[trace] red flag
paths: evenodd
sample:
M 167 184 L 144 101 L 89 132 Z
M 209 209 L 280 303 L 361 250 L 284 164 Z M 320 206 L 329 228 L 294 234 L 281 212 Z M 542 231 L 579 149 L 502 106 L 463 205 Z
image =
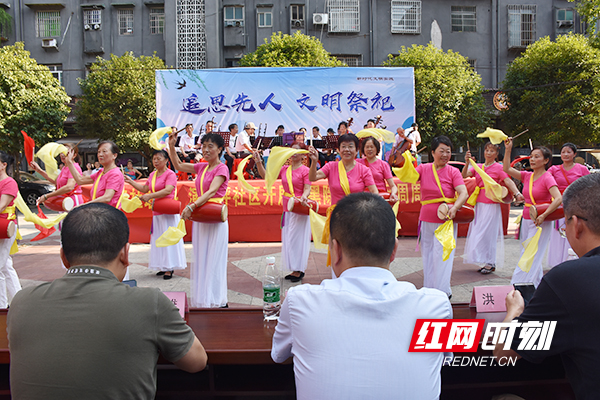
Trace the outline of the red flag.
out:
M 23 134 L 24 138 L 24 151 L 28 164 L 29 164 L 33 161 L 34 157 L 35 144 L 34 140 L 27 135 L 25 131 L 22 130 L 21 133 Z
M 31 239 L 32 243 L 33 241 L 37 241 L 47 237 L 53 234 L 56 230 L 54 227 L 49 228 L 45 228 L 39 225 L 35 224 L 35 227 L 41 232 L 33 238 Z M 42 219 L 47 219 L 47 218 L 39 206 L 38 207 L 38 216 Z

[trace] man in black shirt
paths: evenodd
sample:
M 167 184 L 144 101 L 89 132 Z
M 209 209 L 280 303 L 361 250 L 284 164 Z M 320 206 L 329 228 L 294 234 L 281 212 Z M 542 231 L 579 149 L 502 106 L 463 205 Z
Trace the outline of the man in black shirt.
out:
M 557 354 L 561 355 L 567 376 L 578 399 L 587 399 L 598 398 L 600 391 L 600 340 L 600 256 L 600 174 L 591 174 L 578 179 L 568 187 L 563 196 L 565 223 L 561 228 L 561 234 L 565 234 L 572 248 L 581 259 L 565 262 L 555 267 L 545 275 L 527 307 L 525 307 L 521 294 L 513 289 L 506 298 L 507 314 L 504 322 L 509 322 L 515 319 L 519 322 L 538 321 L 557 321 L 550 348 L 546 350 L 530 350 L 518 349 L 521 341 L 518 328 L 514 335 L 510 350 L 503 350 L 504 343 L 498 343 L 494 352 L 495 356 L 515 356 L 522 357 L 531 362 L 540 362 L 546 357 Z

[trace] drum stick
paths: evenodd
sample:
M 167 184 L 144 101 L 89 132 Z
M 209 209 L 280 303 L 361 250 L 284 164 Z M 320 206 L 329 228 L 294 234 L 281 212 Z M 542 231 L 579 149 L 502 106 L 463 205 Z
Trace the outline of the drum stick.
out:
M 467 146 L 467 151 L 471 152 L 470 151 L 470 148 L 469 141 L 466 142 Z
M 78 146 L 84 139 L 80 139 L 82 140 L 78 140 L 80 141 L 76 143 L 73 147 L 73 148 L 77 148 Z
M 529 139 L 530 149 L 533 150 L 533 146 L 531 138 Z
M 529 129 L 527 129 L 522 132 L 518 134 L 512 138 L 513 140 L 525 133 L 529 131 Z
M 426 146 L 422 147 L 419 151 L 418 149 L 417 154 L 421 153 L 423 151 L 428 147 Z

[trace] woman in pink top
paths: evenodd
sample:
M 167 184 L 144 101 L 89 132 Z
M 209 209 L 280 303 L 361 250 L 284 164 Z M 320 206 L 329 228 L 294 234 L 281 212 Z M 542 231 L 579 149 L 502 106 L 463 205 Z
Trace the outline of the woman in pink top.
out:
M 547 170 L 554 178 L 557 184 L 559 190 L 562 194 L 567 187 L 577 179 L 590 173 L 588 169 L 583 165 L 574 162 L 577 152 L 577 147 L 571 143 L 564 143 L 561 149 L 561 155 L 562 165 L 554 165 Z M 567 260 L 568 258 L 568 250 L 570 246 L 567 239 L 560 234 L 560 228 L 565 222 L 564 217 L 554 222 L 554 229 L 552 229 L 548 254 L 548 263 L 551 268 Z
M 454 249 L 447 260 L 443 262 L 443 246 L 435 236 L 435 230 L 445 222 L 437 217 L 437 211 L 441 202 L 451 203 L 453 204 L 448 213 L 448 219 L 454 219 L 456 212 L 467 201 L 468 193 L 461 174 L 458 169 L 447 164 L 451 157 L 452 144 L 449 138 L 445 136 L 438 136 L 432 139 L 431 146 L 434 162 L 429 164 L 419 164 L 416 169 L 419 174 L 420 188 L 421 192 L 420 229 L 421 250 L 423 262 L 424 287 L 439 289 L 451 297 L 452 293 L 450 282 L 452 272 L 454 255 Z M 454 236 L 456 241 L 458 224 L 454 223 Z
M 505 142 L 505 152 L 503 166 L 503 170 L 512 177 L 523 182 L 523 194 L 525 198 L 525 205 L 521 224 L 520 233 L 523 242 L 535 235 L 538 226 L 542 228 L 537 251 L 535 255 L 529 272 L 522 271 L 519 266 L 516 267 L 511 280 L 511 284 L 532 282 L 537 288 L 543 276 L 542 262 L 548 247 L 552 225 L 552 221 L 545 221 L 545 218 L 558 208 L 562 201 L 561 194 L 552 175 L 546 172 L 546 168 L 551 165 L 552 155 L 551 151 L 543 146 L 536 147 L 531 151 L 529 161 L 533 172 L 516 170 L 510 166 L 510 156 L 512 149 L 512 138 L 508 138 Z M 531 220 L 529 213 L 532 204 L 550 203 L 546 211 L 538 216 L 535 220 Z M 526 250 L 523 248 L 521 254 Z
M 98 160 L 102 167 L 99 171 L 89 176 L 83 176 L 75 166 L 74 160 L 75 154 L 72 148 L 68 153 L 65 159 L 65 163 L 72 175 L 78 185 L 93 184 L 91 191 L 91 198 L 90 202 L 98 202 L 105 203 L 118 208 L 118 202 L 123 191 L 124 183 L 124 179 L 123 175 L 116 165 L 115 162 L 119 154 L 119 149 L 117 145 L 111 141 L 100 141 L 98 148 Z
M 70 171 L 69 168 L 62 168 L 56 179 L 52 179 L 36 162 L 33 161 L 29 164 L 32 168 L 50 182 L 56 185 L 56 190 L 50 193 L 45 194 L 38 198 L 37 205 L 43 204 L 48 198 L 63 195 L 69 197 L 74 201 L 75 206 L 83 204 L 83 199 L 81 186 L 77 184 Z M 80 158 L 78 152 L 78 148 L 71 144 L 65 144 L 68 150 L 73 150 L 74 154 L 74 166 L 78 173 L 83 174 L 80 165 L 79 167 Z M 60 161 L 65 164 L 66 154 L 60 153 Z
M 389 199 L 390 203 L 396 202 L 398 199 L 398 189 L 393 179 L 390 166 L 388 163 L 377 158 L 381 148 L 380 142 L 373 137 L 368 137 L 363 139 L 360 145 L 361 146 L 360 151 L 364 158 L 358 159 L 355 161 L 366 166 L 370 169 L 375 183 L 379 193 L 387 193 L 386 182 L 390 189 L 390 195 Z
M 192 221 L 192 239 L 194 258 L 190 273 L 191 287 L 191 307 L 227 307 L 227 280 L 228 234 L 228 222 L 207 223 Z M 226 194 L 229 177 L 229 171 L 226 164 L 221 163 L 220 158 L 224 149 L 224 140 L 220 135 L 210 133 L 203 136 L 201 140 L 201 145 L 204 162 L 194 164 L 181 162 L 175 150 L 176 135 L 171 135 L 169 139 L 169 154 L 176 170 L 197 175 L 195 182 L 197 198 L 188 204 L 182 213 L 181 217 L 188 220 L 194 210 L 209 201 L 221 203 Z
M 175 269 L 182 270 L 187 267 L 183 239 L 174 245 L 163 247 L 155 247 L 156 240 L 170 227 L 176 227 L 180 220 L 180 214 L 163 214 L 153 211 L 152 228 L 151 230 L 150 253 L 148 268 L 154 270 L 158 271 L 156 275 L 161 276 L 166 280 L 171 279 Z M 145 202 L 163 198 L 174 199 L 177 183 L 177 177 L 175 173 L 167 167 L 168 157 L 167 151 L 162 150 L 154 151 L 153 160 L 153 165 L 155 169 L 149 176 L 146 182 L 142 184 L 125 175 L 125 182 L 144 194 L 139 198 Z
M 0 239 L 0 308 L 7 308 L 10 300 L 21 288 L 19 278 L 13 266 L 10 250 L 16 239 L 16 228 L 14 233 L 10 238 Z M 7 174 L 13 162 L 13 158 L 4 152 L 0 150 L 0 219 L 16 220 L 14 201 L 18 194 L 18 185 L 16 181 Z
M 354 134 L 345 134 L 338 137 L 338 148 L 341 158 L 340 162 L 330 162 L 317 171 L 316 167 L 318 160 L 318 151 L 313 147 L 309 146 L 309 156 L 312 162 L 310 167 L 309 178 L 311 182 L 327 178 L 329 185 L 331 196 L 331 206 L 335 205 L 340 199 L 351 193 L 361 192 L 368 190 L 374 194 L 378 194 L 378 191 L 369 168 L 355 161 L 358 150 L 359 140 Z M 340 166 L 343 166 L 345 172 L 349 183 L 349 189 L 348 194 L 343 188 L 340 179 Z
M 463 178 L 475 176 L 477 187 L 481 188 L 476 200 L 474 220 L 470 224 L 465 246 L 464 257 L 465 263 L 484 265 L 478 271 L 483 274 L 488 274 L 503 266 L 504 258 L 504 238 L 502 222 L 502 216 L 500 204 L 491 200 L 486 196 L 483 181 L 481 177 L 470 165 L 471 154 L 468 150 L 465 155 L 465 165 L 462 171 Z M 496 162 L 499 154 L 499 146 L 488 142 L 484 148 L 485 163 L 477 165 L 497 183 L 503 182 L 513 195 L 517 197 L 517 201 L 525 201 L 512 179 L 502 170 L 502 165 Z
M 303 215 L 288 211 L 288 204 L 292 197 L 297 198 L 302 204 L 307 205 L 308 197 L 310 193 L 311 184 L 309 178 L 309 168 L 303 165 L 304 154 L 294 154 L 290 159 L 290 165 L 282 167 L 278 177 L 281 181 L 284 190 L 281 240 L 282 244 L 282 261 L 284 268 L 292 272 L 284 278 L 298 283 L 305 275 L 310 249 L 311 228 L 309 215 Z M 266 173 L 262 162 L 257 162 L 258 172 L 264 180 Z M 308 148 L 304 143 L 294 143 L 291 148 L 302 149 Z M 260 155 L 255 151 L 255 158 L 260 161 Z M 290 170 L 292 185 L 288 181 Z

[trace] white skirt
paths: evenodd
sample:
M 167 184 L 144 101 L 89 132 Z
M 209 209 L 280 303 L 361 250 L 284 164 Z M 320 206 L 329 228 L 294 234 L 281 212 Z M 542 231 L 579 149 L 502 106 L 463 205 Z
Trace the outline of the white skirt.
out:
M 16 238 L 16 229 L 15 232 L 11 238 L 5 239 L 0 239 L 0 308 L 7 308 L 10 301 L 19 290 L 21 290 L 21 285 L 16 271 L 13 266 L 12 258 L 10 255 L 10 249 Z
M 190 278 L 191 282 L 191 307 L 221 307 L 227 305 L 227 269 L 228 247 L 228 221 L 221 223 L 212 223 L 192 222 L 192 237 L 194 260 L 191 266 Z
M 542 230 L 538 245 L 538 250 L 534 257 L 532 265 L 529 272 L 524 272 L 517 264 L 511 280 L 511 284 L 520 283 L 533 283 L 536 288 L 539 284 L 543 276 L 543 268 L 542 263 L 548 248 L 553 221 L 546 221 L 541 224 Z M 534 236 L 536 232 L 537 228 L 532 220 L 526 219 L 523 218 L 521 224 L 521 243 Z M 521 245 L 521 257 L 525 250 Z
M 183 239 L 174 245 L 165 247 L 156 247 L 155 242 L 169 227 L 176 227 L 180 220 L 179 214 L 162 214 L 153 216 L 152 225 L 151 244 L 148 268 L 153 270 L 162 271 L 168 271 L 185 269 L 187 266 Z
M 552 230 L 550 236 L 550 241 L 548 253 L 548 257 L 547 261 L 550 268 L 552 268 L 568 260 L 568 251 L 571 246 L 566 238 L 561 237 L 558 229 L 564 224 L 565 220 L 566 219 L 562 218 L 556 221 L 552 221 Z
M 289 271 L 299 271 L 304 272 L 306 271 L 310 248 L 310 239 L 311 235 L 310 220 L 309 215 L 303 215 L 291 212 L 284 212 L 284 224 L 282 228 L 282 258 L 283 268 Z
M 443 257 L 443 247 L 439 241 L 435 236 L 435 230 L 443 224 L 437 223 L 432 223 L 421 221 L 420 235 L 422 259 L 423 261 L 424 287 L 439 289 L 448 295 L 452 294 L 450 281 L 451 277 L 455 250 L 452 251 L 447 261 L 442 261 Z M 456 241 L 458 224 L 454 224 L 454 237 Z
M 501 208 L 500 204 L 477 203 L 475 207 L 475 217 L 469 227 L 465 246 L 464 257 L 465 263 L 481 265 L 488 264 L 493 264 L 497 268 L 501 268 L 504 264 L 504 240 Z

